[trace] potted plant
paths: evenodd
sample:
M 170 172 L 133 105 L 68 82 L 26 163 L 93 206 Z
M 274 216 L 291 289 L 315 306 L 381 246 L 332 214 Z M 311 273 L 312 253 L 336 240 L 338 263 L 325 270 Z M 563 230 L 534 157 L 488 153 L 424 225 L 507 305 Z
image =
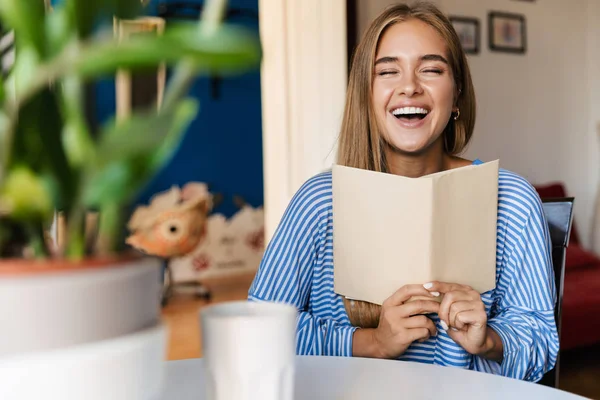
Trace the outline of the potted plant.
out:
M 226 5 L 224 0 L 207 1 L 199 21 L 168 24 L 163 34 L 139 34 L 120 42 L 112 33 L 112 26 L 98 28 L 99 19 L 137 19 L 143 12 L 141 0 L 65 0 L 51 9 L 41 0 L 0 0 L 0 25 L 15 33 L 15 60 L 11 70 L 0 76 L 0 312 L 2 318 L 0 349 L 0 398 L 24 398 L 51 393 L 61 398 L 148 398 L 160 390 L 165 333 L 159 319 L 160 262 L 133 254 L 125 244 L 126 224 L 137 194 L 173 155 L 188 124 L 199 110 L 196 100 L 186 97 L 188 86 L 199 74 L 237 74 L 259 66 L 261 48 L 256 34 L 221 22 Z M 173 76 L 168 80 L 160 106 L 135 111 L 123 118 L 112 118 L 95 133 L 86 119 L 84 88 L 89 82 L 122 72 L 160 65 L 173 67 Z M 65 223 L 63 246 L 56 246 L 48 237 L 48 231 L 58 212 Z M 98 215 L 97 225 L 89 226 L 89 215 Z

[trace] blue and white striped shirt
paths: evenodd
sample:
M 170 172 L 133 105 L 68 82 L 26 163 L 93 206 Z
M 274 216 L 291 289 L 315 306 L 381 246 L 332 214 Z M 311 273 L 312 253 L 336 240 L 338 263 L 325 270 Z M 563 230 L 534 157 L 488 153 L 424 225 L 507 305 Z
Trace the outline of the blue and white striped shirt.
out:
M 398 359 L 477 370 L 524 380 L 537 381 L 555 365 L 558 349 L 558 339 L 554 315 L 556 292 L 552 267 L 550 238 L 540 199 L 533 187 L 523 178 L 502 168 L 499 173 L 498 210 L 496 258 L 496 288 L 481 295 L 488 317 L 488 325 L 498 333 L 503 343 L 503 361 L 499 363 L 469 354 L 451 339 L 441 327 L 437 315 L 431 317 L 438 329 L 438 334 L 422 343 L 414 342 Z M 331 171 L 311 177 L 294 196 L 267 248 L 249 292 L 249 300 L 286 302 L 295 305 L 299 311 L 296 354 L 304 355 L 352 356 L 352 340 L 355 329 L 350 323 L 341 296 L 334 292 L 332 185 Z

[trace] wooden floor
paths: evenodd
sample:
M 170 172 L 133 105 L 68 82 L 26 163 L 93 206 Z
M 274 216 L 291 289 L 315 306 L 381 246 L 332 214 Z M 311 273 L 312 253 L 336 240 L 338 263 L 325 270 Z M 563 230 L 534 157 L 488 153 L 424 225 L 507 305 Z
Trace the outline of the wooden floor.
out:
M 169 329 L 169 344 L 167 356 L 169 360 L 178 360 L 192 358 L 197 358 L 202 356 L 201 344 L 201 336 L 199 320 L 199 311 L 204 307 L 211 304 L 229 301 L 244 300 L 247 298 L 248 289 L 251 283 L 251 277 L 245 277 L 233 282 L 227 282 L 214 283 L 211 287 L 211 300 L 209 301 L 198 298 L 192 294 L 176 294 L 171 298 L 163 309 L 163 318 Z
M 207 304 L 246 299 L 247 294 L 251 279 L 245 278 L 240 281 L 233 283 L 222 283 L 211 287 L 212 298 L 210 302 L 206 300 L 199 299 L 192 295 L 178 294 L 171 298 L 163 310 L 163 317 L 169 328 L 170 334 L 168 353 L 168 360 L 176 360 L 201 357 L 202 355 L 200 330 L 198 313 Z M 563 354 L 561 363 L 560 382 L 561 389 L 593 399 L 600 400 L 600 346 L 593 348 L 580 350 Z

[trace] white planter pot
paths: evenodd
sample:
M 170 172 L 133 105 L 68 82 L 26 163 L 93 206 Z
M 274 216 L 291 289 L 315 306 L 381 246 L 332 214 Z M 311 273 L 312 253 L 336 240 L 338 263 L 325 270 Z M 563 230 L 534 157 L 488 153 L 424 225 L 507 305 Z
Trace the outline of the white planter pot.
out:
M 13 400 L 32 400 L 49 399 L 72 400 L 150 400 L 159 398 L 163 388 L 166 347 L 166 330 L 163 324 L 142 331 L 113 339 L 62 349 L 53 350 L 0 359 L 0 399 Z
M 136 332 L 156 325 L 160 319 L 161 265 L 160 260 L 145 258 L 136 260 L 98 267 L 18 274 L 0 273 L 0 361 L 6 356 L 57 349 L 110 339 Z M 4 376 L 0 382 L 5 382 Z

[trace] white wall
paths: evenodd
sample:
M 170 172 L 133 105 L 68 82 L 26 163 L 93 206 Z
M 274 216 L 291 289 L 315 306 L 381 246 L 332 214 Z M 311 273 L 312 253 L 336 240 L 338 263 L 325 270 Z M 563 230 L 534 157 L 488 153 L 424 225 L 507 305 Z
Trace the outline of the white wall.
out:
M 592 182 L 596 181 L 596 190 L 595 194 L 596 198 L 592 234 L 592 249 L 598 254 L 600 254 L 600 1 L 594 0 L 588 0 L 588 45 L 589 59 L 588 61 L 589 71 L 588 75 L 590 83 L 589 91 L 590 89 L 589 101 L 591 106 L 590 111 L 590 119 L 589 130 L 593 136 L 595 131 L 596 145 L 590 147 L 590 151 L 591 155 L 590 164 L 593 167 L 590 169 Z
M 262 88 L 264 176 L 265 196 L 265 233 L 267 242 L 271 238 L 290 199 L 304 181 L 313 175 L 331 166 L 335 152 L 335 145 L 343 112 L 347 79 L 346 10 L 344 0 L 259 0 L 260 30 L 263 54 L 261 77 Z
M 598 40 L 600 33 L 600 0 L 547 0 L 532 2 L 497 0 L 438 0 L 437 3 L 445 13 L 479 18 L 481 29 L 481 53 L 469 57 L 478 103 L 478 116 L 473 140 L 465 156 L 485 160 L 501 159 L 501 166 L 521 174 L 535 185 L 557 180 L 565 183 L 570 193 L 576 197 L 575 217 L 584 243 L 590 246 L 594 205 L 599 178 L 600 160 L 596 126 L 600 123 L 600 46 Z M 504 11 L 524 14 L 527 22 L 527 37 L 528 49 L 525 55 L 492 52 L 488 49 L 487 14 L 490 10 Z M 385 0 L 359 0 L 360 28 L 390 2 Z
M 359 34 L 363 32 L 371 21 L 373 19 L 389 5 L 400 3 L 398 0 L 356 0 L 357 24 L 357 30 Z M 419 1 L 417 0 L 405 0 L 404 3 L 410 4 Z M 439 4 L 441 0 L 431 0 L 429 1 L 435 4 Z

